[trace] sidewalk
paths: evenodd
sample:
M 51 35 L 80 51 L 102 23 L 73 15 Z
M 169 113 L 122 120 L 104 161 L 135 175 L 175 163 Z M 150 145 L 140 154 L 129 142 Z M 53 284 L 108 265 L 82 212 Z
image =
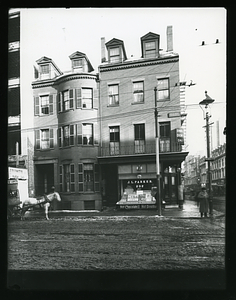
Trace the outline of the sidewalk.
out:
M 102 211 L 94 210 L 73 211 L 69 210 L 65 210 L 49 211 L 49 217 L 52 216 L 78 216 L 85 217 L 120 216 L 134 217 L 137 216 L 159 216 L 158 211 L 154 209 L 152 210 L 135 210 L 131 209 L 127 210 L 116 209 L 115 207 L 108 207 Z M 178 205 L 166 206 L 166 208 L 161 210 L 161 216 L 165 218 L 189 218 L 187 219 L 196 218 L 200 218 L 199 208 L 194 201 L 185 200 L 183 207 L 183 210 L 179 209 Z M 223 217 L 225 214 L 221 212 L 217 211 L 213 209 L 213 218 Z M 34 213 L 29 213 L 33 215 Z

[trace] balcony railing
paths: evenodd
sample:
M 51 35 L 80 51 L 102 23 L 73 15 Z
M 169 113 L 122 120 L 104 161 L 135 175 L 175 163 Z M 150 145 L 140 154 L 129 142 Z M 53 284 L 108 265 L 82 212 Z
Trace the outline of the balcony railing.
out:
M 153 143 L 146 143 L 143 145 L 135 145 L 135 143 L 131 144 L 131 143 L 125 145 L 121 143 L 116 144 L 116 147 L 112 146 L 103 146 L 101 150 L 101 156 L 123 156 L 128 155 L 149 154 L 155 154 L 156 152 L 156 146 L 155 142 L 151 142 Z M 182 143 L 174 143 L 169 140 L 165 139 L 160 139 L 159 142 L 159 152 L 162 153 L 178 152 L 182 152 Z

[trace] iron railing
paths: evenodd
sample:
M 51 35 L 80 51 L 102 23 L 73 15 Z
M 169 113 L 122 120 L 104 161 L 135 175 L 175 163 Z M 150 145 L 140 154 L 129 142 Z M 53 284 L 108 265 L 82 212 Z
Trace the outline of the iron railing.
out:
M 121 143 L 117 144 L 115 148 L 112 146 L 103 146 L 101 150 L 101 156 L 123 156 L 128 155 L 149 154 L 155 154 L 156 152 L 156 145 L 155 141 L 150 143 L 146 143 L 143 145 L 135 145 L 135 143 L 129 143 L 123 144 Z M 181 152 L 182 152 L 182 143 L 172 142 L 170 140 L 164 139 L 159 139 L 159 153 Z

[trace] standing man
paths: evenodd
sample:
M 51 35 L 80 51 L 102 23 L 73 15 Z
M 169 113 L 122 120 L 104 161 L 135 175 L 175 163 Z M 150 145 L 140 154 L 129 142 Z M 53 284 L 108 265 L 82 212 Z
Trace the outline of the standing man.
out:
M 206 190 L 206 187 L 202 187 L 202 188 L 199 194 L 198 193 L 199 204 L 200 202 L 199 209 L 200 212 L 202 218 L 204 214 L 204 217 L 207 217 L 207 215 L 209 208 L 209 196 Z

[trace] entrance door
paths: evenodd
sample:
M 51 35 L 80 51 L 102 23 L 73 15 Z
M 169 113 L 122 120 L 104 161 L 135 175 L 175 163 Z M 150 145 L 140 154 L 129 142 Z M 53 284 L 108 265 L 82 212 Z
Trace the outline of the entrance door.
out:
M 43 164 L 41 165 L 36 165 L 36 183 L 35 181 L 36 196 L 40 196 L 44 194 L 47 194 L 51 192 L 51 188 L 54 184 L 54 173 L 53 164 Z
M 163 189 L 163 193 L 164 201 L 168 204 L 177 204 L 177 185 L 176 178 L 177 180 L 176 173 L 165 173 L 164 176 Z
M 115 206 L 116 202 L 118 202 L 118 182 L 117 165 L 111 165 L 113 164 L 109 165 L 104 165 L 103 168 L 103 174 L 105 181 L 105 194 L 103 198 L 104 205 L 107 206 Z

